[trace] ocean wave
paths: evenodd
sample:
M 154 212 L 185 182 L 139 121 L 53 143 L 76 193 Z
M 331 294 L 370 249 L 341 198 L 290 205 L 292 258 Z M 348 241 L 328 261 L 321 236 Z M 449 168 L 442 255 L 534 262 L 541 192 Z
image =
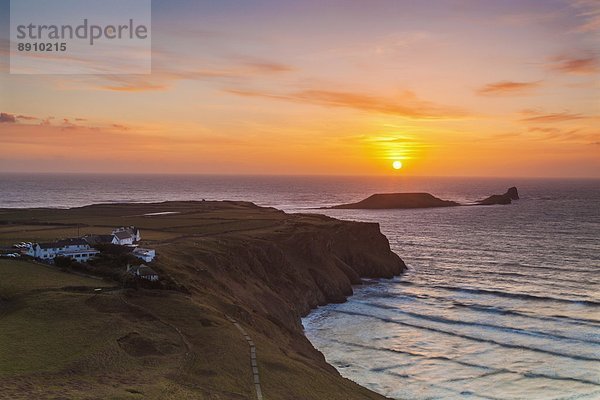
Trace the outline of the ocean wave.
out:
M 557 315 L 547 316 L 535 315 L 519 311 L 512 310 L 497 306 L 491 306 L 475 304 L 468 304 L 457 301 L 452 301 L 452 304 L 457 307 L 462 307 L 482 312 L 505 315 L 509 315 L 552 322 L 560 322 L 578 325 L 583 325 L 598 328 L 600 324 L 600 320 L 598 320 L 569 316 Z
M 556 380 L 571 381 L 589 385 L 600 386 L 600 382 L 581 378 L 563 376 L 546 374 L 529 372 L 522 372 L 505 368 L 497 368 L 486 365 L 468 362 L 444 356 L 429 356 L 423 353 L 412 352 L 401 350 L 394 348 L 387 348 L 345 341 L 337 339 L 328 339 L 330 342 L 348 346 L 360 348 L 368 350 L 401 354 L 428 360 L 435 360 L 444 361 L 464 366 L 486 370 L 486 375 L 505 373 L 515 374 L 524 377 L 532 377 Z M 376 372 L 386 372 L 395 368 L 401 367 L 403 365 L 392 365 L 385 367 L 380 367 L 372 368 L 371 371 Z
M 396 293 L 392 292 L 380 293 L 374 292 L 369 294 L 366 298 L 397 299 L 405 299 L 409 301 L 428 300 L 451 304 L 452 306 L 470 309 L 476 311 L 494 314 L 519 316 L 520 317 L 551 322 L 559 322 L 577 325 L 582 325 L 600 328 L 600 320 L 579 317 L 559 315 L 546 316 L 514 310 L 499 306 L 494 306 L 475 303 L 465 303 L 448 297 L 431 295 L 422 293 L 416 294 L 406 292 Z M 416 286 L 416 284 L 411 283 L 410 286 Z
M 569 299 L 547 296 L 541 296 L 523 293 L 515 293 L 496 290 L 478 289 L 460 287 L 441 285 L 432 285 L 431 288 L 460 292 L 493 296 L 525 300 L 540 301 L 549 301 L 570 304 L 576 304 L 594 307 L 600 306 L 600 302 L 592 300 L 576 299 Z
M 534 347 L 521 344 L 510 343 L 502 342 L 492 339 L 454 332 L 442 329 L 415 324 L 395 319 L 376 316 L 358 312 L 342 310 L 330 310 L 333 312 L 350 315 L 376 319 L 385 322 L 429 331 L 448 335 L 478 342 L 494 344 L 502 347 L 529 351 L 549 355 L 581 361 L 587 361 L 600 362 L 600 358 L 592 357 L 585 355 L 570 354 L 562 352 Z
M 482 278 L 486 280 L 492 279 L 499 284 L 512 287 L 516 289 L 523 286 L 524 281 L 529 286 L 534 284 L 540 289 L 551 291 L 555 289 L 559 284 L 561 289 L 571 293 L 581 292 L 582 285 L 590 285 L 597 284 L 593 279 L 586 277 L 582 277 L 581 280 L 569 279 L 564 279 L 546 276 L 532 276 L 527 274 L 523 274 L 510 272 L 498 272 L 472 271 L 458 269 L 452 273 L 452 287 L 458 288 L 471 286 L 472 285 L 477 286 L 482 282 Z M 430 274 L 425 274 L 420 272 L 418 277 L 411 277 L 416 280 L 409 281 L 407 280 L 396 280 L 395 283 L 404 286 L 417 286 L 427 288 L 435 288 L 436 285 L 448 283 L 447 279 L 443 279 L 443 274 L 438 273 Z
M 479 259 L 475 261 L 480 264 L 487 264 L 490 268 L 494 267 L 501 268 L 514 268 L 523 269 L 546 270 L 555 273 L 562 273 L 566 272 L 571 273 L 597 274 L 599 269 L 595 268 L 588 269 L 586 268 L 579 268 L 555 266 L 532 265 L 513 262 L 498 263 L 493 261 L 479 260 Z M 441 257 L 428 257 L 423 259 L 431 262 L 436 261 L 435 269 L 451 270 L 453 273 L 457 270 L 455 258 L 448 257 L 446 261 L 447 267 L 439 263 Z M 494 271 L 490 271 L 487 269 L 482 269 L 481 272 L 486 273 L 494 273 Z M 418 257 L 414 260 L 420 260 Z
M 556 276 L 556 273 L 552 274 L 544 275 L 527 273 L 513 272 L 509 270 L 502 271 L 485 269 L 469 268 L 457 267 L 452 269 L 452 275 L 453 279 L 468 279 L 479 278 L 480 275 L 485 276 L 511 277 L 527 279 L 528 283 L 533 280 L 538 281 L 549 281 L 553 285 L 555 285 L 562 282 L 575 284 L 579 289 L 582 284 L 598 284 L 600 281 L 597 281 L 587 276 L 582 276 L 581 279 L 572 279 Z M 419 277 L 431 277 L 436 278 L 440 276 L 440 271 L 419 271 Z M 516 281 L 508 279 L 507 281 L 523 283 L 521 281 Z M 400 283 L 406 281 L 395 281 Z M 441 268 L 444 270 L 449 270 L 446 268 Z
M 469 399 L 498 400 L 505 400 L 505 397 L 494 397 L 489 394 L 484 395 L 476 392 L 472 390 L 468 390 L 458 389 L 439 384 L 435 384 L 428 381 L 413 378 L 415 382 L 420 382 L 426 385 L 431 388 L 441 389 L 441 390 L 453 393 L 462 397 L 468 396 Z M 404 374 L 400 374 L 392 371 L 387 373 L 390 375 L 395 376 L 400 378 L 404 378 Z M 440 397 L 434 397 L 437 398 L 442 398 Z
M 512 327 L 488 323 L 450 319 L 445 317 L 422 314 L 402 310 L 397 307 L 380 304 L 376 303 L 357 301 L 358 303 L 377 308 L 394 311 L 396 313 L 410 316 L 414 318 L 453 325 L 459 325 L 479 327 L 489 328 L 517 334 L 538 337 L 546 337 L 559 340 L 565 340 L 589 344 L 600 344 L 600 340 L 584 339 L 552 333 L 529 329 L 528 330 Z

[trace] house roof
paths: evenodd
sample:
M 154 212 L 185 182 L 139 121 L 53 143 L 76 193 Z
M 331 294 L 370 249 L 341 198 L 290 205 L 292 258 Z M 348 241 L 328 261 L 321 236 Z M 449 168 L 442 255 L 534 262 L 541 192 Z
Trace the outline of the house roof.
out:
M 113 234 L 120 240 L 128 239 L 133 237 L 132 233 L 128 231 L 118 231 Z
M 139 268 L 139 275 L 144 276 L 157 275 L 159 274 L 150 267 L 146 266 Z
M 79 238 L 68 238 L 70 239 L 65 239 L 53 242 L 39 243 L 38 244 L 41 248 L 45 249 L 52 248 L 60 248 L 68 246 L 78 246 L 76 245 L 83 246 L 88 245 L 88 242 L 83 239 Z
M 113 230 L 113 233 L 115 233 L 120 231 L 124 231 L 128 232 L 132 234 L 137 234 L 139 231 L 139 229 L 134 226 L 130 226 L 128 227 L 120 227 Z
M 85 240 L 90 244 L 108 243 L 112 243 L 112 242 L 114 235 L 89 235 L 84 237 L 84 241 Z
M 91 255 L 96 255 L 100 253 L 98 250 L 92 249 L 85 249 L 83 250 L 74 250 L 62 252 L 59 254 L 66 255 L 82 254 Z
M 152 249 L 140 248 L 138 247 L 133 250 L 133 253 L 143 254 L 147 254 L 152 252 L 153 251 Z
M 142 276 L 149 276 L 154 275 L 158 276 L 158 273 L 155 271 L 150 267 L 144 264 L 142 264 L 138 266 L 134 266 L 130 268 L 130 272 Z

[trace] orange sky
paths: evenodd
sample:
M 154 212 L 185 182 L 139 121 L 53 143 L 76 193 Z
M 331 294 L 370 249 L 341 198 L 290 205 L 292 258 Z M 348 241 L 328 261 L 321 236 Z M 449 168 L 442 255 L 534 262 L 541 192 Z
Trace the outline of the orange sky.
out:
M 394 174 L 440 176 L 499 176 L 600 177 L 600 5 L 592 0 L 506 1 L 382 1 L 278 2 L 265 0 L 241 3 L 227 0 L 213 3 L 183 0 L 153 3 L 153 71 L 151 75 L 94 76 L 9 75 L 6 39 L 2 39 L 0 67 L 0 172 L 103 172 L 269 174 Z M 403 162 L 401 171 L 391 169 L 395 159 Z M 7 0 L 1 0 L 0 14 L 6 15 Z

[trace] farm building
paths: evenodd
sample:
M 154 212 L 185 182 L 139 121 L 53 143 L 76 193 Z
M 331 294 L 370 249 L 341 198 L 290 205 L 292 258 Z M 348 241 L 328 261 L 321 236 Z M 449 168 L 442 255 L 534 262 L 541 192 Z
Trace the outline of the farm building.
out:
M 149 262 L 153 261 L 156 255 L 155 250 L 153 249 L 139 248 L 135 248 L 132 253 L 135 256 L 145 261 L 145 262 Z
M 123 245 L 131 245 L 141 240 L 141 235 L 140 230 L 133 226 L 128 227 L 122 227 L 114 229 L 111 233 L 118 239 L 116 244 Z
M 159 274 L 150 267 L 144 264 L 142 264 L 138 266 L 132 266 L 128 265 L 127 270 L 130 274 L 141 279 L 152 281 L 159 281 Z

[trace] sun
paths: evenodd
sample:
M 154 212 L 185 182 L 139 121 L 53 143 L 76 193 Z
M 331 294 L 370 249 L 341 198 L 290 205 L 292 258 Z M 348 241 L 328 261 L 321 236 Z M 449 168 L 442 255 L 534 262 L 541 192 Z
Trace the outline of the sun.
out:
M 394 161 L 392 164 L 393 168 L 396 170 L 398 170 L 402 168 L 402 162 L 400 161 Z

